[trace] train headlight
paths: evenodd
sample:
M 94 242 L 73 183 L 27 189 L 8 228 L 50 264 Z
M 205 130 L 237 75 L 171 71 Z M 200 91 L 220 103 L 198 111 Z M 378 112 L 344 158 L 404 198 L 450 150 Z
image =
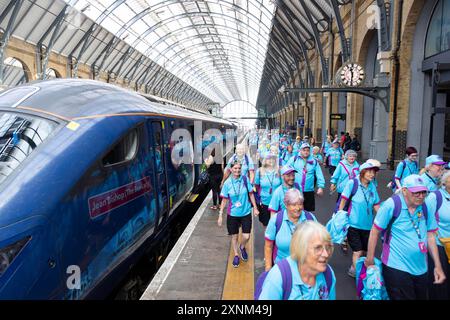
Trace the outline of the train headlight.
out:
M 13 261 L 29 241 L 32 237 L 27 237 L 25 238 L 20 240 L 6 247 L 0 249 L 0 276 L 4 273 Z

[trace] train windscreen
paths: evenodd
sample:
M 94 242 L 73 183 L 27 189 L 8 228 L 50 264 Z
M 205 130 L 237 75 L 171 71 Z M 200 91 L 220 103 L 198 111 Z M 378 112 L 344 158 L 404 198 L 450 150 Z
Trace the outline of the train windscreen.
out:
M 0 185 L 33 151 L 33 150 L 45 140 L 55 128 L 57 124 L 51 121 L 36 117 L 21 114 L 5 112 L 0 112 Z

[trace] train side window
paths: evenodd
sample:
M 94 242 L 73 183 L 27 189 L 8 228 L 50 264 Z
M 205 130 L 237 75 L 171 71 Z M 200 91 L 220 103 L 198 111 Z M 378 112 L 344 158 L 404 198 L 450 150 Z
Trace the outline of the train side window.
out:
M 103 156 L 102 162 L 103 166 L 107 167 L 123 163 L 132 160 L 135 156 L 137 152 L 138 148 L 138 138 L 137 129 L 133 129 L 133 130 L 120 140 L 108 153 L 104 158 Z
M 1 111 L 0 114 L 0 183 L 4 180 L 24 161 L 25 161 L 34 150 L 55 131 L 57 124 L 52 121 L 29 115 L 25 115 Z

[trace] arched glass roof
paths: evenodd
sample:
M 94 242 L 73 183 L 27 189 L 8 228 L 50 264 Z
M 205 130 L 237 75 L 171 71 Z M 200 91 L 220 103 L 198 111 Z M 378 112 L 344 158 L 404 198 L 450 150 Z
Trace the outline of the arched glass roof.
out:
M 234 100 L 244 100 L 255 104 L 263 72 L 264 62 L 269 41 L 275 7 L 272 0 L 206 0 L 200 1 L 166 0 L 64 0 L 118 37 L 162 67 L 221 105 Z

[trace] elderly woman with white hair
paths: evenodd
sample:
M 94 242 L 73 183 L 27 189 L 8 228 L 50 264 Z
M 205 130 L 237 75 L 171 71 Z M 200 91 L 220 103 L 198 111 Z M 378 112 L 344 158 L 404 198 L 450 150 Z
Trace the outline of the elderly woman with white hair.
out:
M 269 271 L 273 264 L 289 256 L 289 248 L 293 232 L 298 224 L 308 220 L 312 220 L 317 221 L 316 217 L 311 213 L 304 210 L 304 199 L 300 191 L 296 188 L 292 188 L 285 193 L 284 202 L 286 209 L 275 214 L 270 219 L 265 234 L 265 245 L 264 249 L 265 263 L 265 271 Z
M 307 221 L 297 226 L 292 238 L 290 245 L 290 256 L 282 260 L 269 271 L 264 281 L 259 299 L 262 300 L 336 300 L 336 279 L 333 271 L 328 264 L 328 262 L 333 252 L 333 248 L 330 235 L 324 226 L 317 222 L 313 221 Z
M 359 169 L 360 165 L 356 160 L 357 156 L 357 152 L 353 150 L 347 150 L 344 156 L 344 160 L 340 161 L 330 180 L 330 191 L 333 192 L 337 191 L 338 193 L 337 201 L 338 201 L 348 181 L 354 179 L 359 173 Z
M 450 171 L 446 171 L 442 177 L 441 182 L 441 186 L 439 190 L 430 193 L 425 202 L 428 209 L 428 214 L 433 216 L 433 212 L 438 225 L 438 230 L 436 234 L 436 242 L 438 246 L 439 259 L 444 273 L 447 279 L 443 284 L 434 284 L 434 273 L 429 271 L 434 270 L 434 262 L 430 255 L 428 255 L 429 297 L 432 300 L 448 300 L 450 297 L 450 273 L 450 255 L 446 254 L 445 244 L 439 240 L 447 237 L 450 241 Z
M 313 158 L 317 160 L 320 165 L 323 165 L 323 157 L 320 153 L 320 147 L 316 146 L 314 146 L 312 150 L 312 154 Z

